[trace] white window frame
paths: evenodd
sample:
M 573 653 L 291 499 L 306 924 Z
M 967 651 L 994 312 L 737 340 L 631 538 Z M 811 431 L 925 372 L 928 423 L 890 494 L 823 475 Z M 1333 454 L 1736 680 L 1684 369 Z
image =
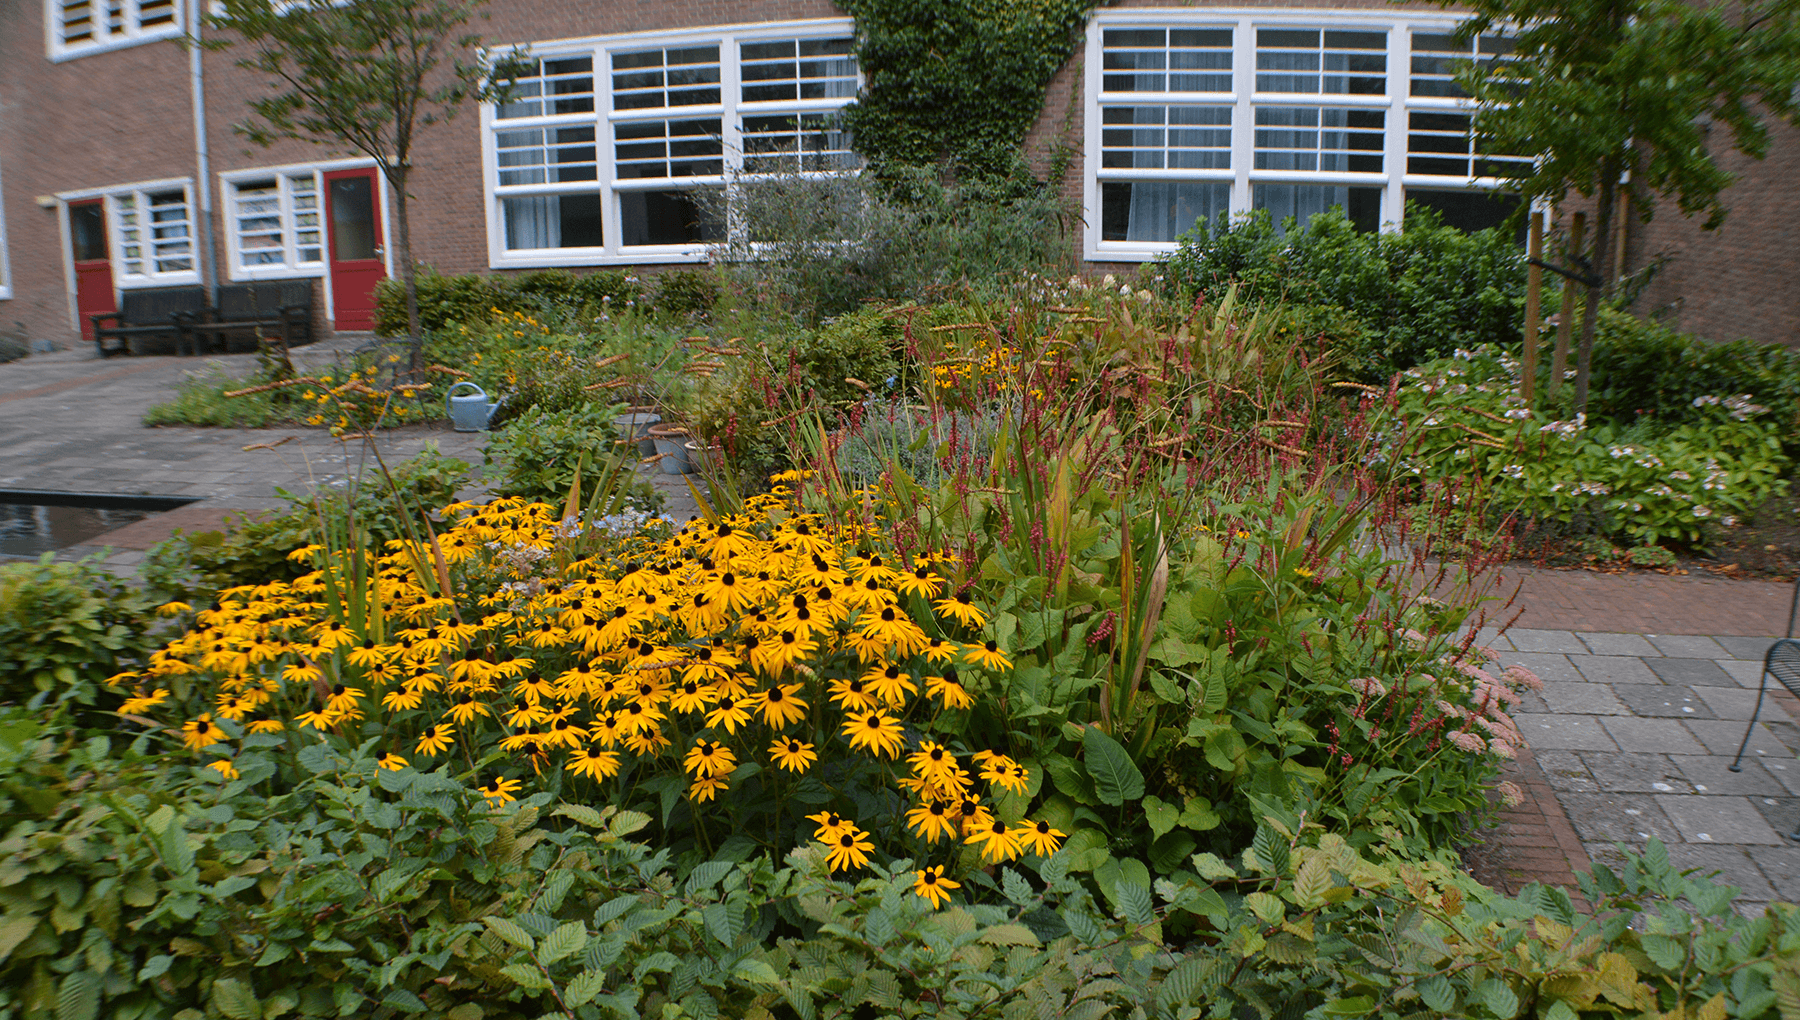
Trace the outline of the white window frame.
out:
M 202 279 L 200 271 L 201 251 L 196 193 L 191 176 L 58 193 L 59 215 L 66 229 L 68 203 L 98 198 L 105 200 L 109 250 L 114 285 L 117 290 L 201 284 Z M 144 268 L 139 273 L 126 272 L 121 200 L 130 198 L 134 206 L 147 216 L 150 195 L 178 189 L 182 191 L 187 214 L 190 269 L 160 272 L 155 268 L 154 251 L 142 252 L 138 260 Z M 151 247 L 150 237 L 144 236 L 137 241 L 141 247 Z M 141 218 L 139 228 L 149 230 L 149 220 Z
M 1412 110 L 1467 113 L 1473 105 L 1466 98 L 1410 96 L 1412 34 L 1446 34 L 1467 18 L 1454 13 L 1267 8 L 1109 8 L 1096 12 L 1088 21 L 1084 67 L 1084 259 L 1096 262 L 1149 261 L 1177 250 L 1176 242 L 1102 241 L 1101 184 L 1107 181 L 1142 180 L 1231 181 L 1230 214 L 1234 219 L 1251 211 L 1254 184 L 1300 184 L 1381 189 L 1381 230 L 1398 230 L 1404 215 L 1406 189 L 1502 191 L 1508 182 L 1498 178 L 1407 175 L 1408 127 Z M 1187 170 L 1101 169 L 1102 105 L 1196 105 L 1233 107 L 1230 170 Z M 1264 93 L 1255 91 L 1258 28 L 1308 28 L 1387 32 L 1386 88 L 1383 94 Z M 1232 93 L 1103 93 L 1103 31 L 1129 28 L 1232 29 Z M 1255 115 L 1259 106 L 1384 110 L 1383 169 L 1381 173 L 1266 170 L 1254 169 Z
M 6 226 L 4 192 L 4 177 L 0 174 L 0 300 L 7 300 L 14 297 L 10 272 L 9 247 Z
M 843 38 L 853 35 L 854 22 L 845 18 L 722 26 L 671 32 L 649 32 L 529 43 L 532 58 L 547 60 L 591 55 L 593 62 L 593 113 L 498 119 L 494 104 L 483 104 L 480 113 L 484 198 L 490 268 L 499 269 L 702 262 L 711 243 L 624 246 L 619 197 L 623 192 L 726 188 L 740 177 L 743 164 L 741 121 L 748 116 L 834 112 L 853 102 L 855 97 L 741 102 L 741 44 L 765 41 Z M 569 193 L 571 184 L 500 185 L 496 133 L 519 129 L 588 126 L 595 126 L 596 180 L 591 182 L 600 194 L 603 244 L 597 247 L 507 250 L 502 206 L 504 198 Z M 613 110 L 611 55 L 617 52 L 717 44 L 720 52 L 720 103 L 708 105 Z M 724 174 L 708 176 L 618 179 L 615 165 L 615 126 L 623 122 L 717 118 L 720 122 Z
M 141 23 L 144 0 L 87 0 L 90 9 L 103 7 L 111 1 L 121 4 L 120 22 L 116 29 L 96 25 L 94 39 L 69 44 L 63 40 L 64 14 L 69 0 L 43 0 L 47 54 L 52 62 L 60 62 L 94 54 L 109 52 L 160 40 L 181 37 L 186 31 L 188 0 L 172 0 L 172 18 L 168 23 L 144 27 Z

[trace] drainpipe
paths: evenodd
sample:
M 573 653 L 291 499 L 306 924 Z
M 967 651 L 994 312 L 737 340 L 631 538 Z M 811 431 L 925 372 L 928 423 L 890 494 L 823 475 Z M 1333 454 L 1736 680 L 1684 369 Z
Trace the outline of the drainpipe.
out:
M 209 307 L 218 307 L 218 265 L 213 220 L 213 208 L 209 153 L 206 126 L 202 51 L 199 45 L 203 0 L 189 0 L 188 6 L 192 38 L 189 48 L 190 78 L 192 94 L 200 239 L 205 252 L 204 281 L 207 289 Z

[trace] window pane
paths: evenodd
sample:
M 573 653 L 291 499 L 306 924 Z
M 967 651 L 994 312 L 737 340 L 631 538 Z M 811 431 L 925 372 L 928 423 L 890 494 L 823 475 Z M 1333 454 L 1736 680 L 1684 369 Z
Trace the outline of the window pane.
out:
M 1260 210 L 1268 210 L 1279 230 L 1285 230 L 1285 220 L 1292 216 L 1303 229 L 1312 217 L 1334 207 L 1343 207 L 1355 230 L 1366 233 L 1376 231 L 1380 226 L 1381 188 L 1374 188 L 1281 184 L 1253 184 L 1252 189 L 1252 208 Z
M 721 100 L 719 46 L 710 45 L 613 53 L 613 104 L 615 109 L 641 109 L 718 104 Z
M 516 81 L 507 102 L 497 107 L 496 116 L 501 119 L 531 116 L 586 113 L 594 111 L 592 57 L 546 57 L 534 61 L 533 73 Z
M 276 179 L 240 183 L 235 187 L 234 212 L 240 261 L 242 266 L 277 265 L 286 264 L 286 255 L 281 214 L 280 184 Z
M 309 172 L 289 177 L 290 206 L 293 211 L 297 262 L 301 264 L 318 263 L 323 261 L 322 239 L 316 179 L 314 173 Z
M 1231 92 L 1231 29 L 1121 29 L 1103 31 L 1102 90 L 1109 92 Z
M 858 159 L 851 149 L 850 134 L 842 128 L 837 114 L 805 114 L 767 117 L 747 117 L 742 121 L 744 164 L 745 173 L 786 173 L 808 171 L 832 171 L 852 169 L 858 165 Z
M 623 242 L 627 246 L 666 245 L 701 243 L 719 239 L 724 235 L 718 224 L 704 221 L 697 202 L 690 191 L 631 191 L 619 193 Z
M 1435 190 L 1408 187 L 1406 191 L 1406 217 L 1411 220 L 1416 211 L 1423 209 L 1435 210 L 1444 224 L 1466 232 L 1472 232 L 1501 226 L 1520 204 L 1517 194 L 1479 190 Z M 1516 239 L 1523 243 L 1523 225 Z
M 1222 213 L 1228 212 L 1231 186 L 1228 182 L 1170 181 L 1106 182 L 1101 185 L 1102 223 L 1102 241 L 1172 242 L 1198 222 L 1212 225 Z
M 1257 34 L 1257 92 L 1342 95 L 1381 95 L 1386 91 L 1386 33 L 1304 29 L 1260 29 Z
M 598 247 L 602 245 L 602 216 L 600 195 L 584 194 L 514 197 L 502 198 L 502 210 L 505 227 L 505 247 L 510 250 Z
M 1101 166 L 1107 168 L 1229 169 L 1231 107 L 1177 106 L 1110 106 L 1102 109 Z
M 705 176 L 723 174 L 723 150 L 720 119 L 661 120 L 615 124 L 615 157 L 617 178 L 624 179 Z
M 108 257 L 108 247 L 105 235 L 103 205 L 99 201 L 85 204 L 69 206 L 68 212 L 71 237 L 72 259 L 77 262 L 103 260 Z
M 1466 97 L 1467 93 L 1454 80 L 1455 72 L 1472 61 L 1485 63 L 1506 59 L 1514 50 L 1514 40 L 1501 36 L 1485 35 L 1459 46 L 1452 35 L 1440 33 L 1413 33 L 1412 40 L 1410 94 L 1415 96 Z
M 1259 169 L 1334 172 L 1382 173 L 1385 110 L 1294 107 L 1258 107 L 1256 113 L 1254 168 Z
M 189 236 L 189 219 L 185 192 L 177 190 L 148 194 L 146 198 L 150 219 L 150 244 L 153 269 L 157 273 L 188 271 L 193 269 Z

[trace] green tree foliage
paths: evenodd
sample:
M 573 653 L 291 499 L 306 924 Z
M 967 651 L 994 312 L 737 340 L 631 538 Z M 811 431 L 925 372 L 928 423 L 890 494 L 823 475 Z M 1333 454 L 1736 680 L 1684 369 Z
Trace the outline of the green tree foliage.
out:
M 1472 0 L 1456 4 L 1475 12 L 1459 29 L 1464 40 L 1511 25 L 1521 26 L 1513 59 L 1467 66 L 1458 78 L 1476 100 L 1475 128 L 1492 150 L 1539 154 L 1536 172 L 1518 183 L 1523 196 L 1561 202 L 1571 191 L 1596 201 L 1594 253 L 1582 270 L 1602 282 L 1614 277 L 1611 239 L 1622 188 L 1641 219 L 1649 219 L 1657 198 L 1673 198 L 1685 216 L 1705 212 L 1707 229 L 1718 227 L 1727 212 L 1720 195 L 1734 177 L 1714 160 L 1721 146 L 1708 140 L 1715 127 L 1729 128 L 1731 147 L 1758 159 L 1766 153 L 1768 138 L 1764 112 L 1800 121 L 1793 91 L 1800 74 L 1800 9 L 1790 0 L 1691 3 L 1686 0 Z M 1597 313 L 1610 285 L 1588 287 L 1575 390 L 1576 411 L 1585 409 Z
M 235 36 L 254 51 L 237 65 L 269 77 L 271 93 L 247 100 L 253 118 L 236 126 L 238 133 L 263 147 L 288 138 L 356 151 L 373 159 L 389 185 L 397 227 L 394 253 L 406 292 L 409 332 L 415 338 L 413 371 L 418 371 L 419 316 L 406 189 L 418 130 L 452 117 L 464 102 L 493 100 L 518 65 L 510 56 L 487 69 L 474 57 L 481 38 L 464 30 L 486 0 L 220 0 L 205 24 Z M 208 46 L 230 46 L 231 39 L 209 41 Z
M 1025 4 L 1012 0 L 848 0 L 842 5 L 856 20 L 858 58 L 867 83 L 856 105 L 845 112 L 858 149 L 879 174 L 890 165 L 940 166 L 977 176 L 1007 176 L 1019 169 L 1019 144 L 1039 113 L 1047 84 L 1074 51 L 1076 34 L 1096 0 L 1043 0 Z

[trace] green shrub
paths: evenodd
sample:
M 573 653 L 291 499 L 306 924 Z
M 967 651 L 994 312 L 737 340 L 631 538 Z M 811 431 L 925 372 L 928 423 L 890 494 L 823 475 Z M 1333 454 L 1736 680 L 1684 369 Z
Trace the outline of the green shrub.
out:
M 1510 236 L 1496 229 L 1468 234 L 1443 225 L 1428 211 L 1410 217 L 1403 233 L 1358 233 L 1340 209 L 1311 218 L 1304 230 L 1281 231 L 1266 212 L 1210 226 L 1201 224 L 1182 238 L 1177 252 L 1155 265 L 1163 286 L 1190 298 L 1198 294 L 1220 295 L 1235 282 L 1241 300 L 1341 308 L 1349 318 L 1324 323 L 1342 344 L 1347 366 L 1367 381 L 1382 382 L 1393 372 L 1479 344 L 1518 345 L 1526 275 L 1524 256 Z
M 622 450 L 613 418 L 624 411 L 622 406 L 595 403 L 554 411 L 533 406 L 492 436 L 484 451 L 485 475 L 492 489 L 499 494 L 561 507 L 573 485 L 578 463 L 582 464 L 583 491 L 590 491 L 600 478 L 618 465 L 608 484 L 628 488 L 633 503 L 641 509 L 657 509 L 664 500 L 651 484 L 638 482 L 632 468 L 637 460 L 635 449 Z
M 1583 525 L 1606 537 L 1648 546 L 1668 539 L 1699 546 L 1713 521 L 1729 526 L 1786 490 L 1791 461 L 1782 448 L 1783 429 L 1760 413 L 1721 402 L 1689 408 L 1692 417 L 1677 425 L 1646 417 L 1637 426 L 1590 425 L 1584 420 L 1554 421 L 1547 412 L 1525 410 L 1518 394 L 1519 364 L 1509 357 L 1484 349 L 1410 369 L 1399 392 L 1393 453 L 1399 470 L 1429 485 L 1475 480 L 1479 488 L 1470 491 L 1488 513 Z
M 702 316 L 712 311 L 719 301 L 722 287 L 719 280 L 711 269 L 669 269 L 655 276 L 650 299 L 656 311 L 682 318 Z
M 189 373 L 177 386 L 177 396 L 172 400 L 153 405 L 145 412 L 143 423 L 148 426 L 171 425 L 229 428 L 261 428 L 277 422 L 296 420 L 311 412 L 312 408 L 298 409 L 292 403 L 289 394 L 278 390 L 226 398 L 225 393 L 255 386 L 266 380 L 256 378 L 238 379 L 227 375 L 222 366 L 214 363 L 203 372 Z
M 0 702 L 40 707 L 113 705 L 116 701 L 101 688 L 108 678 L 141 664 L 161 641 L 153 635 L 152 599 L 129 586 L 91 560 L 57 563 L 47 554 L 36 562 L 0 563 Z
M 635 278 L 622 271 L 602 271 L 581 275 L 557 268 L 513 276 L 489 276 L 477 274 L 443 275 L 427 268 L 419 273 L 417 282 L 421 327 L 428 335 L 462 326 L 477 327 L 490 321 L 496 309 L 509 314 L 532 314 L 561 325 L 585 311 L 595 316 L 605 307 L 618 308 L 642 300 L 645 291 Z M 397 279 L 384 279 L 376 287 L 375 333 L 384 336 L 398 336 L 406 333 L 407 321 L 403 287 Z

